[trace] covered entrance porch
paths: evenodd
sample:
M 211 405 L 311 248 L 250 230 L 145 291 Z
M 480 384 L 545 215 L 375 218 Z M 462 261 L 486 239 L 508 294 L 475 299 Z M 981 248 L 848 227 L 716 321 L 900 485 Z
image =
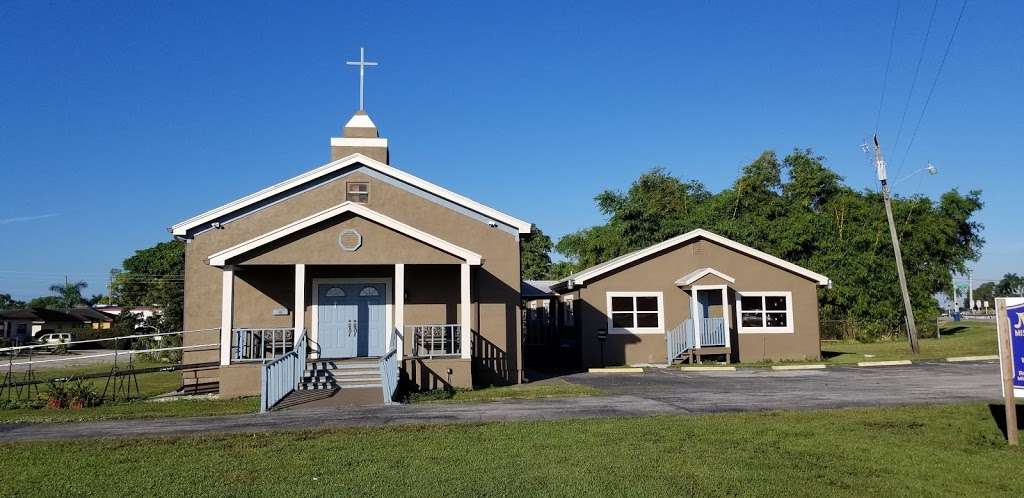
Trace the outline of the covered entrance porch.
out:
M 732 351 L 730 299 L 731 292 L 730 285 L 735 283 L 735 279 L 712 268 L 702 268 L 680 278 L 675 283 L 681 290 L 689 295 L 689 317 L 666 333 L 668 363 L 687 361 L 691 363 L 700 363 L 705 356 L 721 357 L 727 364 L 731 361 Z
M 350 202 L 209 256 L 210 264 L 220 270 L 222 278 L 221 313 L 220 383 L 222 396 L 257 394 L 275 400 L 297 389 L 383 389 L 383 401 L 390 402 L 401 372 L 416 385 L 415 372 L 444 370 L 448 383 L 460 387 L 473 385 L 470 365 L 473 311 L 473 267 L 483 264 L 481 256 Z M 289 357 L 290 366 L 275 373 L 275 366 Z

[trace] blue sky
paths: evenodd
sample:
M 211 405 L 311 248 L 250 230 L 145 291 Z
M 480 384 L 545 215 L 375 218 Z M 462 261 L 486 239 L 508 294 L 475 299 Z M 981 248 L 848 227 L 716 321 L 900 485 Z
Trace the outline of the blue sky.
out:
M 344 65 L 363 47 L 380 66 L 367 71 L 367 109 L 390 142 L 393 165 L 539 225 L 554 237 L 601 222 L 592 197 L 605 188 L 623 188 L 641 172 L 657 165 L 718 190 L 730 184 L 741 167 L 766 149 L 813 148 L 854 187 L 874 187 L 873 172 L 859 146 L 873 130 L 880 98 L 895 2 L 668 2 L 662 3 L 492 2 L 292 2 L 288 3 L 174 2 L 13 2 L 0 4 L 0 75 L 0 290 L 26 299 L 65 277 L 88 280 L 92 292 L 104 291 L 106 273 L 134 250 L 167 239 L 169 225 L 328 161 L 328 141 L 357 107 L 357 71 Z M 986 247 L 975 274 L 982 279 L 1024 269 L 1024 231 L 1019 229 L 1020 141 L 1024 133 L 1024 3 L 970 1 L 915 143 L 904 161 L 902 155 L 960 8 L 959 0 L 940 0 L 898 151 L 887 150 L 891 169 L 904 175 L 933 161 L 940 169 L 938 177 L 920 175 L 897 185 L 897 193 L 935 195 L 953 187 L 983 190 Z M 893 146 L 933 2 L 903 0 L 880 126 L 883 146 Z

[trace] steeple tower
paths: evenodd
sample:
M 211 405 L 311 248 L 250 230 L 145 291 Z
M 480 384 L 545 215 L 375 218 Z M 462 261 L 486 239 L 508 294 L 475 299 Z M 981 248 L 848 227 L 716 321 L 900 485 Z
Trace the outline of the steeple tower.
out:
M 342 131 L 342 137 L 331 138 L 331 160 L 333 161 L 356 153 L 360 153 L 386 164 L 389 160 L 388 139 L 380 137 L 377 128 L 366 112 L 360 108 L 345 125 Z
M 386 164 L 389 156 L 387 139 L 379 137 L 378 129 L 364 110 L 364 88 L 365 68 L 378 66 L 378 62 L 370 62 L 365 60 L 365 49 L 360 47 L 360 61 L 349 61 L 345 64 L 359 67 L 359 108 L 345 125 L 342 132 L 342 138 L 331 138 L 331 157 L 332 161 L 357 153 L 361 153 Z

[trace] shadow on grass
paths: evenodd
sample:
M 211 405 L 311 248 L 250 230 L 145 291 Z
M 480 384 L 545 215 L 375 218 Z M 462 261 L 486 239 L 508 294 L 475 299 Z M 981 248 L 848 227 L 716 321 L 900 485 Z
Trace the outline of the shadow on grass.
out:
M 968 331 L 971 328 L 961 325 L 956 326 L 941 330 L 942 337 L 949 336 L 953 336 L 960 333 Z
M 827 360 L 844 355 L 848 355 L 853 354 L 848 352 L 833 351 L 821 350 L 821 357 L 823 360 Z
M 990 404 L 989 408 L 994 421 L 1005 439 L 1007 436 L 1007 429 L 1005 405 L 1001 404 Z M 1016 414 L 1018 429 L 1024 429 L 1024 405 L 1017 404 L 1016 407 Z

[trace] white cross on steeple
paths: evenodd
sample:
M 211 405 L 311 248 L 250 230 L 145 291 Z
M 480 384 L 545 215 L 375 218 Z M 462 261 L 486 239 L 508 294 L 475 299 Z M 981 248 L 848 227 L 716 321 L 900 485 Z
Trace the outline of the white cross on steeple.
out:
M 365 66 L 377 66 L 378 62 L 369 62 L 365 61 L 365 55 L 364 48 L 360 47 L 360 61 L 347 61 L 346 64 L 349 65 L 359 66 L 359 110 L 364 110 L 364 84 Z

